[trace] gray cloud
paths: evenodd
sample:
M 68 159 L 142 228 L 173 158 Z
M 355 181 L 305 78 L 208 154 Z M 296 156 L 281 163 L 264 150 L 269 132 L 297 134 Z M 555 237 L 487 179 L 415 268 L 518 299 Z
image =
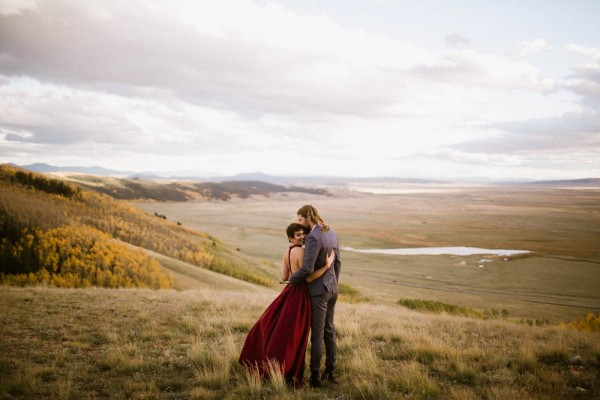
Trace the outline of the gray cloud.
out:
M 394 81 L 382 80 L 382 70 L 358 67 L 350 72 L 336 59 L 323 54 L 279 48 L 247 38 L 235 32 L 214 35 L 200 32 L 192 26 L 182 24 L 174 15 L 154 11 L 143 3 L 113 2 L 109 11 L 97 2 L 93 7 L 88 3 L 62 1 L 45 1 L 38 4 L 39 10 L 22 10 L 21 14 L 0 16 L 0 72 L 10 76 L 29 76 L 44 81 L 121 94 L 140 96 L 150 90 L 166 91 L 186 101 L 237 110 L 246 114 L 268 109 L 273 112 L 296 113 L 309 111 L 360 114 L 376 113 L 394 99 L 389 90 Z M 321 69 L 328 65 L 337 73 L 335 79 L 323 80 Z
M 456 50 L 443 53 L 436 62 L 418 65 L 411 69 L 411 73 L 424 80 L 433 81 L 446 84 L 471 87 L 492 88 L 506 90 L 521 89 L 541 93 L 551 93 L 557 90 L 555 82 L 547 78 L 536 68 L 529 64 L 522 62 L 513 62 L 500 55 L 489 54 L 485 55 L 479 54 L 469 50 Z
M 559 117 L 528 119 L 530 120 L 504 122 L 488 125 L 488 129 L 499 132 L 481 139 L 460 143 L 453 146 L 457 150 L 476 153 L 497 154 L 512 154 L 555 153 L 567 153 L 571 151 L 580 151 L 585 152 L 600 148 L 600 113 L 593 110 L 588 110 L 583 112 L 567 113 Z
M 87 130 L 83 129 L 79 126 L 69 128 L 62 124 L 58 126 L 31 126 L 29 127 L 21 125 L 17 128 L 27 132 L 26 136 L 12 133 L 8 133 L 4 136 L 6 141 L 40 144 L 46 144 L 69 145 L 79 143 L 111 143 L 116 145 L 121 144 L 133 144 L 136 142 L 126 135 L 109 134 L 115 130 L 93 129 Z M 11 127 L 4 124 L 0 129 L 1 131 Z
M 565 47 L 566 49 L 581 56 L 585 57 L 586 63 L 571 68 L 571 73 L 567 78 L 562 88 L 572 92 L 581 97 L 581 102 L 584 106 L 591 107 L 596 109 L 600 108 L 600 48 L 591 48 L 572 44 Z
M 26 10 L 31 10 L 36 8 L 35 0 L 0 0 L 0 15 L 17 15 L 21 14 Z
M 27 142 L 26 138 L 20 135 L 19 135 L 12 133 L 6 133 L 5 136 L 5 140 L 6 140 L 10 142 Z
M 575 134 L 600 134 L 600 113 L 593 110 L 587 110 L 587 111 L 567 113 L 559 117 L 543 118 L 539 118 L 522 121 L 497 123 L 489 127 L 496 128 L 511 133 L 528 135 L 529 134 L 538 136 L 543 135 L 553 136 Z
M 145 133 L 129 120 L 127 113 L 132 107 L 115 96 L 102 95 L 91 92 L 79 92 L 61 88 L 48 88 L 30 83 L 24 83 L 32 86 L 29 92 L 12 91 L 4 87 L 0 88 L 0 132 L 5 134 L 4 140 L 23 143 L 54 144 L 95 143 L 138 144 L 147 140 Z M 116 108 L 106 109 L 102 104 L 111 102 L 115 103 Z
M 446 44 L 452 47 L 460 47 L 465 46 L 470 44 L 470 40 L 461 34 L 461 33 L 455 31 L 447 34 L 444 39 L 445 39 Z
M 572 92 L 581 97 L 582 106 L 600 108 L 600 61 L 598 65 L 582 66 L 573 69 L 573 73 L 567 80 L 563 88 Z

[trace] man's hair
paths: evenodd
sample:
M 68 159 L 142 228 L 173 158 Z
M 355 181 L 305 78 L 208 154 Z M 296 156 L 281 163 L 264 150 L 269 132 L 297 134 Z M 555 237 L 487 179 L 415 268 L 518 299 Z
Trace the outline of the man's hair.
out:
M 317 209 L 311 205 L 305 205 L 298 209 L 297 214 L 310 221 L 314 224 L 319 226 L 323 232 L 329 231 L 329 227 L 321 217 Z
M 298 223 L 292 223 L 287 227 L 286 232 L 288 238 L 294 238 L 295 233 L 298 231 L 302 231 L 306 232 L 306 228 L 300 224 Z

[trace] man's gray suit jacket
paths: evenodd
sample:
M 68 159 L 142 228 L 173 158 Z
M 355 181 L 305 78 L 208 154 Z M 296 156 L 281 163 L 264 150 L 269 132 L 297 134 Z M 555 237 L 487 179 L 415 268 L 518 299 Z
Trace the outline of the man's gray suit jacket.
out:
M 325 232 L 321 230 L 320 226 L 316 226 L 305 238 L 305 252 L 304 261 L 300 270 L 290 276 L 289 281 L 290 285 L 295 286 L 303 282 L 313 271 L 326 265 L 327 256 L 331 250 L 335 250 L 336 256 L 333 265 L 319 278 L 309 283 L 309 291 L 312 296 L 317 296 L 329 292 L 338 293 L 338 282 L 341 266 L 341 262 L 339 248 L 339 240 L 337 234 L 331 229 Z

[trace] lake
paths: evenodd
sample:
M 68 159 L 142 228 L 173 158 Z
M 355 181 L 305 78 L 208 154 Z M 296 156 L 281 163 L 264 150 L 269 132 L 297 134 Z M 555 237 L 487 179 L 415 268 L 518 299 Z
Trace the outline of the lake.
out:
M 513 255 L 529 253 L 531 251 L 525 250 L 491 249 L 472 247 L 430 247 L 408 248 L 376 249 L 357 249 L 350 247 L 342 247 L 342 250 L 355 252 L 359 253 L 376 254 L 401 255 L 457 255 L 464 256 L 480 254 L 489 255 L 509 256 Z

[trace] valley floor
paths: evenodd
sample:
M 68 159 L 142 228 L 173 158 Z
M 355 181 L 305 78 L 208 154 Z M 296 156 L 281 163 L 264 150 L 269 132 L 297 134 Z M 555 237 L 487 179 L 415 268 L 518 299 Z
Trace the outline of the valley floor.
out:
M 532 252 L 513 256 L 465 255 L 445 255 L 364 254 L 342 249 L 342 281 L 377 303 L 395 304 L 401 297 L 439 301 L 477 309 L 506 309 L 511 317 L 548 320 L 552 323 L 573 321 L 600 310 L 600 191 L 594 188 L 575 190 L 551 187 L 492 186 L 448 187 L 429 185 L 408 188 L 400 184 L 397 193 L 375 195 L 355 192 L 336 192 L 334 196 L 315 196 L 298 193 L 224 201 L 171 202 L 137 202 L 132 204 L 151 214 L 157 212 L 188 227 L 210 234 L 241 255 L 278 266 L 287 244 L 284 229 L 295 217 L 295 211 L 303 204 L 314 204 L 339 235 L 342 248 L 383 250 L 466 246 L 493 249 L 511 249 Z

